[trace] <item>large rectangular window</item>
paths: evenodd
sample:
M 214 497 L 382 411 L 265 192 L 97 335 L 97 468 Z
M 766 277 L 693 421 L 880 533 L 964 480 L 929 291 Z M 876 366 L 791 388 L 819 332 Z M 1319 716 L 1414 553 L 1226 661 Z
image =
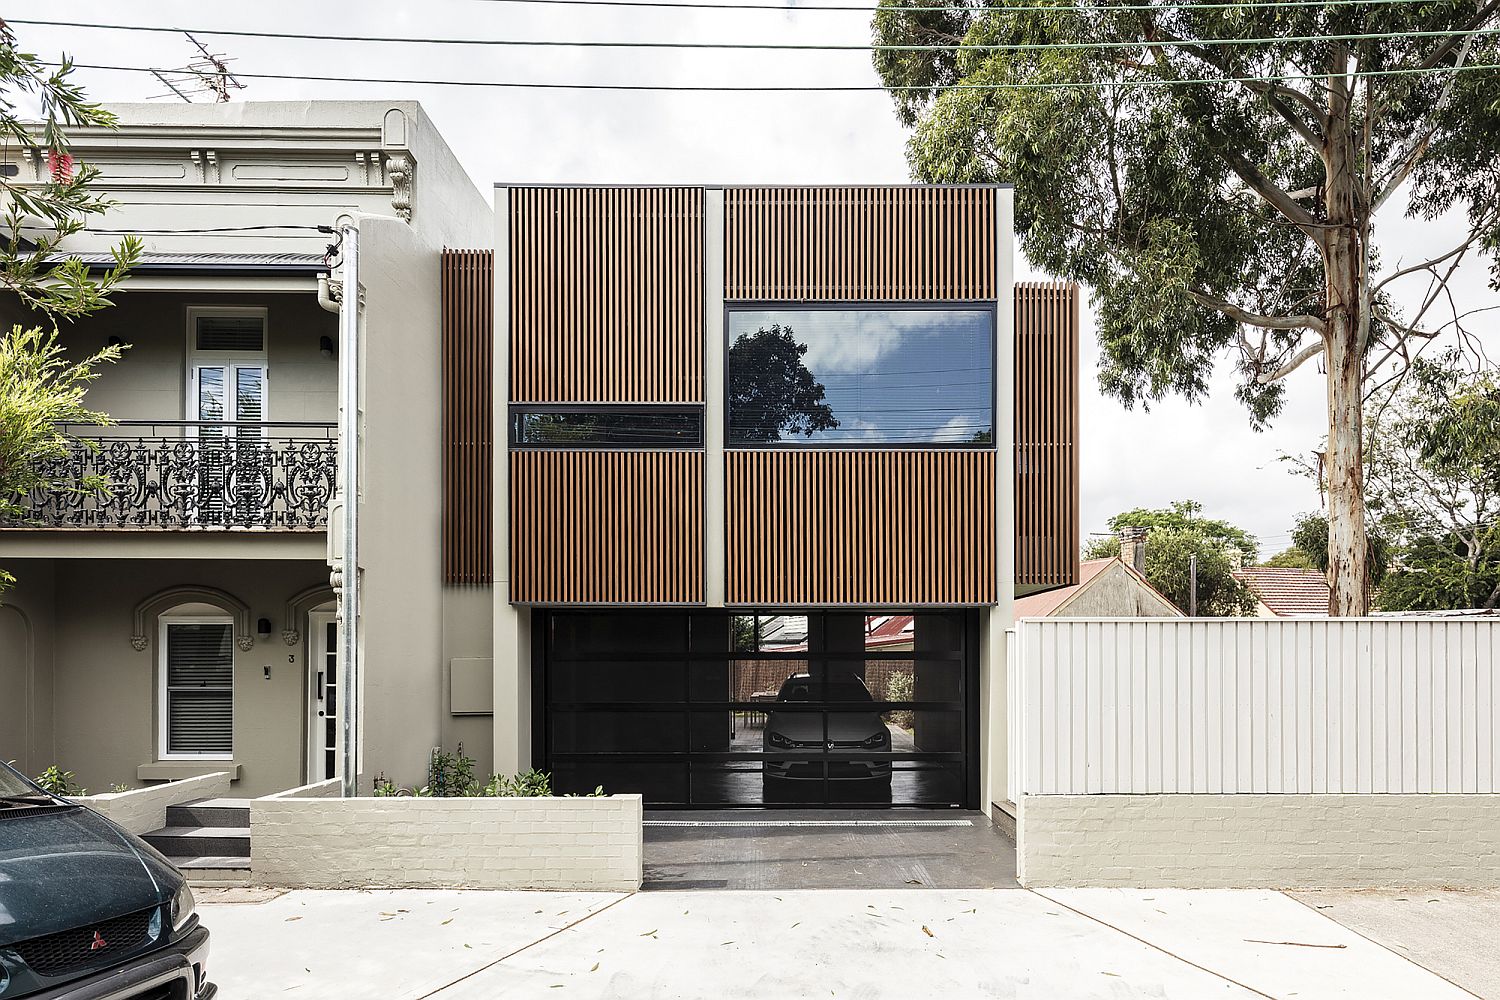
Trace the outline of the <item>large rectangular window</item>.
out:
M 994 426 L 994 310 L 984 305 L 947 306 L 842 305 L 824 308 L 771 306 L 733 308 L 727 311 L 728 444 L 790 443 L 856 445 L 992 445 Z
M 230 619 L 186 618 L 161 619 L 161 665 L 160 669 L 162 734 L 161 757 L 231 759 L 233 752 L 233 627 Z

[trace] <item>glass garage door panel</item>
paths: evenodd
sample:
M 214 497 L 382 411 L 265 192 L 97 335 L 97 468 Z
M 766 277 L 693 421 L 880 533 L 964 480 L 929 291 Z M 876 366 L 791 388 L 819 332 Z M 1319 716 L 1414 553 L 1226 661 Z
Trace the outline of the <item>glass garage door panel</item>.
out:
M 757 615 L 698 612 L 553 613 L 546 619 L 540 752 L 561 791 L 641 792 L 649 803 L 711 806 L 807 804 L 948 806 L 973 804 L 970 625 L 964 613 L 885 615 L 851 612 Z

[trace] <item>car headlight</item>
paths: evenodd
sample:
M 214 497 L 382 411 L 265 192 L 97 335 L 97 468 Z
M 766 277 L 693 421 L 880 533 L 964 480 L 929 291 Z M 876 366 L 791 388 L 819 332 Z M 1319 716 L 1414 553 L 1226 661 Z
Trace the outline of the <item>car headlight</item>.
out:
M 195 913 L 195 899 L 188 884 L 184 881 L 171 901 L 171 918 L 172 928 L 174 932 L 181 930 L 191 919 Z
M 876 749 L 884 746 L 888 738 L 888 735 L 878 734 L 864 739 L 861 745 L 865 748 Z
M 775 747 L 784 747 L 789 748 L 794 745 L 790 739 L 779 733 L 771 732 L 768 737 L 768 742 Z

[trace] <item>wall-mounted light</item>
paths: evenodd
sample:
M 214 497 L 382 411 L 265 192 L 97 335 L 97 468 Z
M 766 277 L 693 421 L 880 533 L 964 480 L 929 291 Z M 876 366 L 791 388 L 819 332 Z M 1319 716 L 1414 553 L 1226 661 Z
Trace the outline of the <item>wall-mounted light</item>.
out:
M 124 346 L 122 339 L 117 336 L 110 336 L 107 340 L 107 346 L 113 348 L 118 348 Z
M 319 338 L 319 351 L 322 356 L 330 359 L 333 355 L 333 341 L 329 336 L 325 335 Z
M 263 617 L 258 619 L 257 624 L 257 632 L 260 638 L 265 639 L 271 635 L 272 631 L 272 625 L 269 619 Z

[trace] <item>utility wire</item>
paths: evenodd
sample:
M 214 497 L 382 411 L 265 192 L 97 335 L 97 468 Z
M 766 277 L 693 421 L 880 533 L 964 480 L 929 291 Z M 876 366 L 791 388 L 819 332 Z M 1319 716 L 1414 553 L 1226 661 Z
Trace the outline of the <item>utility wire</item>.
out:
M 1252 76 L 1175 79 L 1022 82 L 993 84 L 909 85 L 689 85 L 460 80 L 341 76 L 287 73 L 235 73 L 238 78 L 313 82 L 507 89 L 650 92 L 747 93 L 837 93 L 948 90 L 994 91 L 1121 88 L 1141 86 L 1180 86 L 1237 83 L 1266 83 L 1420 75 L 1450 72 L 1470 72 L 1500 69 L 1500 63 L 1475 64 L 1318 74 L 1296 73 Z M 75 68 L 112 72 L 151 73 L 150 68 L 73 62 Z M 52 62 L 38 62 L 46 67 L 59 65 Z
M 755 10 L 788 13 L 821 12 L 860 12 L 871 13 L 883 10 L 918 13 L 930 11 L 965 12 L 1012 12 L 1016 13 L 1055 12 L 1105 13 L 1139 11 L 1200 10 L 1224 10 L 1315 7 L 1357 5 L 1378 7 L 1432 2 L 1432 0 L 1247 0 L 1209 3 L 1175 2 L 1152 4 L 1095 5 L 1063 3 L 1042 3 L 1023 5 L 970 6 L 958 4 L 917 5 L 902 7 L 885 7 L 866 5 L 793 5 L 770 3 L 671 2 L 667 0 L 479 0 L 483 2 L 520 4 L 706 10 Z
M 1010 43 L 906 44 L 854 44 L 585 40 L 470 39 L 447 37 L 407 37 L 259 31 L 253 30 L 173 27 L 8 18 L 10 24 L 102 30 L 259 38 L 281 40 L 436 45 L 563 48 L 592 48 L 849 52 L 930 52 L 965 51 L 1012 52 L 1047 50 L 1088 50 L 1153 49 L 1168 46 L 1228 46 L 1345 41 L 1361 41 L 1500 34 L 1500 26 L 1466 31 L 1451 29 L 1269 37 L 1136 40 L 1088 42 L 1078 41 Z

